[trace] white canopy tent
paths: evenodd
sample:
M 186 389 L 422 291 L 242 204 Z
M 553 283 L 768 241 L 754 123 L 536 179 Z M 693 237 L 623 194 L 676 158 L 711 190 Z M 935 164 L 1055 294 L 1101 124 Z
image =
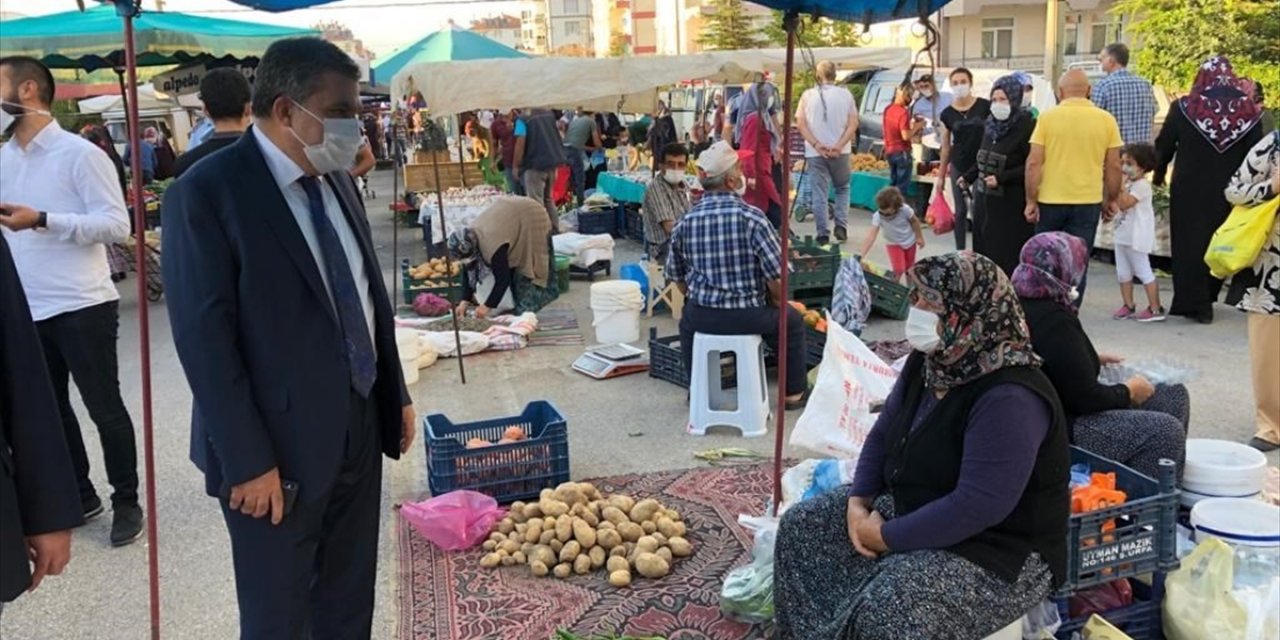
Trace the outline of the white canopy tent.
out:
M 165 110 L 180 107 L 190 109 L 198 109 L 203 106 L 195 95 L 181 96 L 174 96 L 156 90 L 153 84 L 147 84 L 138 86 L 138 107 L 140 111 L 157 110 Z M 101 114 L 111 112 L 123 111 L 124 98 L 120 95 L 104 95 L 81 100 L 77 103 L 78 111 L 83 114 Z
M 765 72 L 777 74 L 785 72 L 785 49 L 772 49 L 707 52 L 687 55 L 608 58 L 539 58 L 423 63 L 406 67 L 392 79 L 392 95 L 401 96 L 420 91 L 433 115 L 444 115 L 479 109 L 506 109 L 528 107 L 585 107 L 592 110 L 647 112 L 655 107 L 659 88 L 689 80 L 736 84 L 751 82 Z M 906 48 L 822 48 L 812 50 L 814 60 L 832 60 L 840 70 L 875 68 L 906 69 L 911 63 L 911 51 Z

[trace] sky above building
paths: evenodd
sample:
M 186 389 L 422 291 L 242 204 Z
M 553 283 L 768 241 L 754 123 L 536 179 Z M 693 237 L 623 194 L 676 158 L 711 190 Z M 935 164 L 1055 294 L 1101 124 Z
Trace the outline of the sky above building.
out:
M 319 7 L 280 13 L 261 12 L 224 0 L 164 0 L 164 10 L 232 19 L 299 27 L 310 27 L 320 22 L 337 21 L 345 24 L 366 46 L 380 57 L 384 57 L 396 50 L 448 25 L 450 20 L 465 28 L 473 19 L 502 14 L 519 15 L 519 3 L 503 0 L 343 0 Z M 77 9 L 75 0 L 0 0 L 0 12 L 28 16 L 42 15 Z M 144 10 L 155 10 L 155 0 L 143 0 Z

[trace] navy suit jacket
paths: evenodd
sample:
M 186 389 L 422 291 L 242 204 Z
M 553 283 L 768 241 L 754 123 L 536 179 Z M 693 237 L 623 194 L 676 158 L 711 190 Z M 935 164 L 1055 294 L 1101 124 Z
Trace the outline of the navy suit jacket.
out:
M 336 479 L 344 457 L 351 391 L 351 379 L 340 325 L 314 258 L 253 134 L 247 132 L 238 142 L 199 161 L 165 193 L 162 209 L 163 276 L 174 342 L 193 394 L 191 458 L 205 474 L 208 494 L 226 496 L 230 488 L 278 467 L 281 477 L 299 483 L 299 500 L 306 501 L 325 495 Z M 362 248 L 374 308 L 377 379 L 369 398 L 377 410 L 382 450 L 388 457 L 399 458 L 402 407 L 411 403 L 403 379 L 394 336 L 393 313 L 373 247 L 368 220 L 352 180 L 344 171 L 326 175 Z

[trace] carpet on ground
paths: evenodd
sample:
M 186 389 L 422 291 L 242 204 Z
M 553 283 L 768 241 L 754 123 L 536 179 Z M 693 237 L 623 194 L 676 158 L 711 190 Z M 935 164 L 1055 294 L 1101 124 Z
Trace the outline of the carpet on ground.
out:
M 538 323 L 538 328 L 529 338 L 528 345 L 532 347 L 541 346 L 568 346 L 585 344 L 584 338 L 579 327 L 576 311 L 570 306 L 562 304 L 554 304 L 544 308 L 537 313 Z
M 676 509 L 688 526 L 695 553 L 674 563 L 670 575 L 656 581 L 636 576 L 630 587 L 620 589 L 608 585 L 604 569 L 563 579 L 533 577 L 527 567 L 480 568 L 481 550 L 443 552 L 412 531 L 402 517 L 398 519 L 401 566 L 399 587 L 401 638 L 405 640 L 544 640 L 561 628 L 580 634 L 658 636 L 671 640 L 747 640 L 767 637 L 764 629 L 725 618 L 719 610 L 719 593 L 725 573 L 750 561 L 751 536 L 736 522 L 739 514 L 761 515 L 771 491 L 771 464 L 754 464 L 625 475 L 592 480 L 602 493 L 656 498 L 669 508 Z

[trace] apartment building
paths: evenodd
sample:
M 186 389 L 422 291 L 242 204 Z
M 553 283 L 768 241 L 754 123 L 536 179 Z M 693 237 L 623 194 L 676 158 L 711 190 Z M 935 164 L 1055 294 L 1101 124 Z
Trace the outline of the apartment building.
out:
M 1045 56 L 1047 2 L 1053 0 L 955 0 L 942 9 L 942 63 L 947 66 L 994 67 L 1039 71 L 1044 68 Z M 1092 62 L 1108 43 L 1127 40 L 1122 17 L 1109 12 L 1113 0 L 1071 0 L 1058 2 L 1059 22 L 1057 29 L 1059 50 L 1063 63 Z
M 547 3 L 543 0 L 527 0 L 520 3 L 521 12 L 520 16 L 521 28 L 521 49 L 534 55 L 546 55 L 548 51 L 548 36 Z
M 515 16 L 503 14 L 503 15 L 494 16 L 473 20 L 469 30 L 512 48 L 523 49 L 525 44 L 523 39 L 521 18 Z
M 592 0 L 546 0 L 547 29 L 548 39 L 547 50 L 550 55 L 571 56 L 591 56 L 595 54 L 592 19 Z

